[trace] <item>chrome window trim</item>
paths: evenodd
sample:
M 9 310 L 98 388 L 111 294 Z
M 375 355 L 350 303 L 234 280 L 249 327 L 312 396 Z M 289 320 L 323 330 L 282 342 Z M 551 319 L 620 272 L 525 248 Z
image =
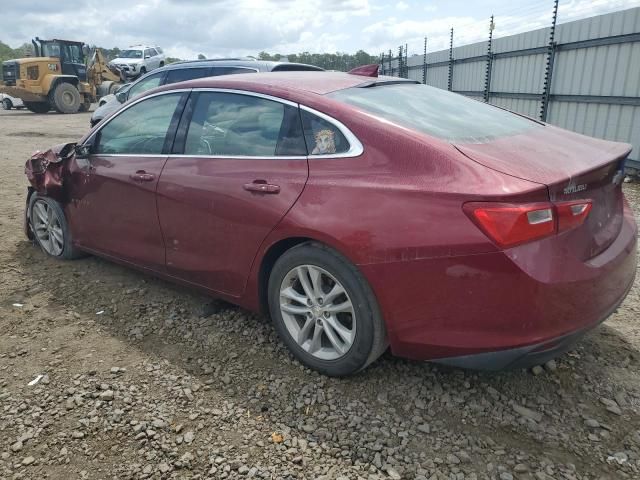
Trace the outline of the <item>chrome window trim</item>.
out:
M 309 159 L 323 159 L 350 158 L 359 156 L 364 152 L 364 148 L 362 144 L 359 140 L 346 126 L 336 119 L 328 115 L 307 106 L 300 104 L 300 109 L 319 117 L 338 128 L 349 144 L 350 149 L 343 153 L 312 155 L 309 151 L 308 156 Z
M 169 90 L 158 92 L 151 95 L 141 97 L 134 100 L 108 119 L 82 144 L 85 145 L 93 141 L 96 135 L 114 119 L 140 102 L 157 96 L 188 92 L 206 92 L 240 94 L 269 100 L 304 110 L 309 113 L 319 117 L 333 125 L 342 133 L 351 147 L 345 152 L 333 154 L 313 155 L 309 152 L 307 156 L 249 156 L 227 155 L 223 156 L 215 155 L 155 154 L 107 154 L 99 156 L 128 157 L 190 157 L 220 159 L 245 159 L 249 160 L 258 159 L 325 159 L 350 158 L 360 156 L 364 151 L 364 147 L 357 137 L 342 123 L 334 118 L 310 107 L 288 100 L 266 94 L 244 90 L 212 87 L 200 87 Z
M 305 156 L 296 155 L 288 156 L 251 156 L 229 155 L 205 155 L 183 154 L 170 154 L 169 157 L 192 158 L 220 159 L 255 160 L 305 160 L 309 157 Z

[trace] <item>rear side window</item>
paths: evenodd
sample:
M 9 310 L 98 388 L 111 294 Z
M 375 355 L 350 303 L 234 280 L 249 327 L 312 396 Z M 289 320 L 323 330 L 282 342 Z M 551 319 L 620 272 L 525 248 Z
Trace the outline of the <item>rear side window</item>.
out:
M 283 63 L 285 64 L 280 64 L 273 67 L 272 71 L 324 71 L 324 69 L 315 66 L 298 64 L 291 64 Z
M 437 88 L 419 84 L 399 84 L 361 88 L 351 88 L 330 93 L 328 96 L 356 107 L 386 120 L 411 129 L 452 142 L 467 142 L 480 143 L 500 137 L 517 134 L 540 125 L 530 120 L 479 101 Z
M 191 68 L 168 70 L 167 77 L 165 83 L 168 84 L 209 76 L 209 67 L 205 68 Z
M 149 76 L 139 81 L 133 85 L 131 87 L 128 94 L 128 99 L 131 99 L 137 96 L 146 91 L 156 87 L 160 85 L 165 72 L 161 72 Z
M 345 153 L 350 149 L 349 143 L 339 129 L 331 123 L 315 115 L 304 110 L 301 110 L 301 114 L 305 140 L 310 155 L 325 155 Z
M 297 109 L 279 102 L 247 95 L 216 92 L 202 92 L 197 97 L 193 115 L 187 132 L 184 153 L 188 155 L 216 156 L 265 157 L 285 155 L 306 155 Z
M 238 67 L 213 67 L 210 74 L 212 76 L 216 76 L 236 74 L 247 73 L 256 73 L 255 69 L 246 68 Z

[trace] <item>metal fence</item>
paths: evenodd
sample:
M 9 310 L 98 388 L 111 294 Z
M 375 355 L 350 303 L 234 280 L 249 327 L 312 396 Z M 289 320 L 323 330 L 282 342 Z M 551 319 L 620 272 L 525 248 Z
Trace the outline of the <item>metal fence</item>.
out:
M 399 47 L 397 55 L 382 54 L 381 69 L 382 74 L 414 79 L 429 85 L 470 96 L 590 136 L 631 143 L 634 148 L 630 156 L 629 167 L 640 170 L 640 57 L 640 7 L 557 25 L 557 0 L 554 7 L 552 24 L 548 27 L 502 38 L 493 38 L 493 16 L 491 20 L 487 41 L 454 47 L 454 32 L 451 28 L 450 49 L 427 53 L 427 37 L 425 37 L 424 55 L 407 56 L 407 46 Z

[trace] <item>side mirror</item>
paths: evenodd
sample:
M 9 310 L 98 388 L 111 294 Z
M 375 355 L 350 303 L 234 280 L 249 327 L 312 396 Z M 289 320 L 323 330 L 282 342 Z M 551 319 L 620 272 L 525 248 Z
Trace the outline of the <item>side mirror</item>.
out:
M 82 159 L 84 158 L 88 158 L 91 152 L 91 145 L 86 145 L 82 144 L 84 145 L 77 145 L 74 147 L 76 158 Z
M 144 58 L 146 59 L 151 58 L 151 55 L 145 55 Z
M 126 92 L 120 91 L 115 94 L 116 98 L 120 103 L 124 103 L 127 101 L 128 97 L 128 92 Z

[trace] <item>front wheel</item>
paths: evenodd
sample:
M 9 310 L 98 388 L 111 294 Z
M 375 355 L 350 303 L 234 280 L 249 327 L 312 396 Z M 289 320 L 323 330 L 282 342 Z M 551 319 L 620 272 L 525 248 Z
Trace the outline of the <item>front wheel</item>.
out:
M 7 98 L 4 98 L 2 102 L 2 106 L 4 110 L 11 110 L 13 107 L 12 101 Z
M 295 247 L 285 253 L 275 264 L 269 279 L 268 295 L 270 312 L 276 329 L 281 338 L 297 359 L 308 367 L 330 376 L 345 376 L 362 370 L 382 354 L 387 345 L 384 323 L 375 298 L 367 282 L 354 265 L 333 250 L 317 243 L 307 243 Z
M 37 194 L 33 194 L 29 202 L 29 215 L 28 217 L 30 228 L 37 243 L 47 255 L 62 259 L 74 259 L 83 256 L 82 252 L 73 247 L 70 230 L 61 205 L 56 201 L 48 197 L 41 196 Z
M 51 98 L 52 103 L 56 111 L 60 113 L 67 114 L 77 113 L 82 105 L 82 98 L 77 88 L 73 84 L 66 82 L 62 82 L 57 85 L 52 93 Z

